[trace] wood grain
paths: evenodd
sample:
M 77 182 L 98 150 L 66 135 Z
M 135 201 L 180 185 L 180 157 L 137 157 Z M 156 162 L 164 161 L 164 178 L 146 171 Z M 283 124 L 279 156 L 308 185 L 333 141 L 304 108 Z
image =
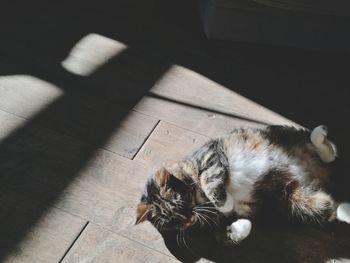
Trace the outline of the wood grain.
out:
M 192 153 L 196 149 L 205 143 L 209 138 L 205 136 L 196 133 L 165 122 L 161 121 L 157 127 L 143 146 L 140 151 L 136 156 L 134 160 L 143 163 L 149 167 L 153 170 L 157 169 L 168 162 L 175 161 L 179 160 Z
M 122 233 L 148 246 L 169 254 L 159 233 L 151 226 L 147 224 L 134 227 L 136 206 L 143 191 L 144 184 L 151 172 L 146 165 L 128 159 L 102 149 L 96 150 L 91 146 L 67 136 L 60 135 L 52 131 L 33 126 L 25 129 L 16 140 L 12 139 L 10 143 L 3 144 L 1 149 L 0 156 L 17 156 L 10 161 L 4 163 L 4 157 L 0 163 L 2 175 L 1 184 L 6 193 L 22 193 L 26 195 L 20 199 L 25 203 L 28 197 L 40 203 L 54 202 L 54 206 L 92 222 L 109 228 L 118 233 Z M 17 126 L 25 126 L 26 121 L 10 114 L 0 111 L 0 123 L 4 124 L 4 132 L 14 134 Z M 20 208 L 18 212 L 12 210 L 13 216 L 23 217 L 21 222 L 25 224 L 25 211 Z M 84 163 L 84 167 L 77 171 L 76 165 L 82 161 L 89 152 L 89 161 Z M 5 135 L 2 140 L 10 140 Z M 75 176 L 71 175 L 74 170 Z M 33 217 L 37 214 L 32 212 Z
M 280 113 L 310 126 L 321 121 L 329 122 L 341 141 L 347 143 L 346 117 L 348 96 L 339 88 L 335 92 L 328 87 L 347 87 L 348 73 L 340 63 L 347 59 L 327 59 L 327 56 L 307 55 L 308 51 L 282 50 L 275 47 L 255 47 L 240 43 L 208 43 L 203 37 L 198 17 L 194 16 L 195 1 L 176 1 L 170 2 L 133 0 L 129 1 L 103 1 L 91 5 L 79 1 L 70 5 L 47 3 L 13 5 L 13 13 L 9 12 L 5 2 L 1 17 L 0 72 L 0 261 L 15 262 L 57 262 L 65 254 L 63 262 L 176 262 L 170 252 L 179 251 L 180 259 L 195 255 L 208 257 L 214 262 L 322 262 L 332 258 L 349 258 L 349 229 L 338 225 L 334 228 L 310 229 L 309 225 L 297 231 L 290 227 L 280 228 L 273 224 L 260 231 L 256 224 L 253 228 L 252 235 L 236 249 L 215 247 L 202 235 L 189 237 L 191 251 L 163 238 L 148 221 L 135 227 L 135 209 L 148 176 L 165 162 L 179 159 L 190 153 L 209 138 L 224 135 L 237 126 L 258 126 L 268 124 L 294 124 L 278 114 Z M 76 237 L 87 220 L 88 224 L 74 244 Z M 271 57 L 276 54 L 282 56 L 276 60 Z M 260 105 L 246 98 L 254 98 Z
M 136 110 L 155 117 L 175 124 L 186 129 L 189 129 L 200 134 L 214 137 L 226 134 L 236 127 L 241 126 L 255 126 L 267 124 L 282 124 L 297 125 L 278 114 L 267 109 L 227 88 L 222 86 L 207 78 L 191 70 L 178 66 L 173 66 L 158 82 L 151 90 L 151 94 L 143 98 L 139 104 L 135 106 Z
M 33 263 L 42 262 L 53 263 L 58 262 L 69 248 L 85 225 L 86 221 L 82 219 L 55 208 L 50 208 L 30 230 L 22 240 L 16 247 L 2 262 L 7 263 Z M 12 199 L 11 206 L 18 208 L 22 205 L 14 203 L 14 199 Z M 1 211 L 5 208 L 1 204 Z M 7 234 L 3 232 L 2 235 Z
M 95 154 L 95 155 L 87 165 L 62 193 L 55 205 L 63 210 L 84 218 L 96 224 L 106 227 L 114 232 L 128 236 L 128 237 L 156 250 L 170 255 L 160 234 L 148 223 L 136 226 L 134 226 L 135 220 L 135 211 L 148 176 L 154 171 L 152 169 L 141 163 L 125 159 L 107 151 L 102 150 Z
M 158 119 L 134 111 L 130 111 L 123 121 L 119 124 L 115 131 L 107 141 L 103 148 L 128 158 L 132 159 L 145 141 L 151 132 L 158 122 Z
M 126 117 L 122 117 L 126 113 L 122 106 L 83 94 L 74 92 L 67 95 L 57 86 L 53 84 L 35 77 L 27 75 L 16 75 L 12 76 L 0 77 L 0 109 L 26 119 L 30 119 L 37 115 L 36 124 L 90 143 L 119 154 L 128 158 L 132 158 L 159 120 L 149 116 L 132 111 Z M 40 112 L 45 109 L 45 114 Z M 104 138 L 108 135 L 108 139 Z
M 102 262 L 106 263 L 113 262 L 128 262 L 132 263 L 141 262 L 159 263 L 168 262 L 178 262 L 178 261 L 168 256 L 147 248 L 135 242 L 131 241 L 127 238 L 113 233 L 98 226 L 90 223 L 78 241 L 70 251 L 63 261 L 64 263 L 87 262 Z

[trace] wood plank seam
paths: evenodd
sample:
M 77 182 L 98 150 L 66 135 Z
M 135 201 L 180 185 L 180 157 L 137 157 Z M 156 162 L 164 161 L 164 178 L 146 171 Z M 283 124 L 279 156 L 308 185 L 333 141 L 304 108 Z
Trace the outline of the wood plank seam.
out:
M 10 112 L 2 108 L 0 108 L 0 111 L 5 112 L 3 113 L 9 114 L 23 120 L 27 122 L 29 120 L 25 118 L 24 117 L 12 112 Z
M 180 129 L 182 129 L 186 131 L 190 131 L 189 132 L 197 134 L 201 136 L 207 137 L 208 139 L 208 141 L 211 137 L 205 134 L 201 133 L 197 131 L 195 131 L 185 127 L 183 127 L 177 124 L 166 120 L 163 120 L 161 121 L 167 124 L 171 125 Z
M 152 92 L 149 92 L 147 95 L 148 97 L 169 101 L 169 102 L 185 106 L 191 108 L 193 108 L 198 109 L 202 111 L 220 115 L 228 117 L 235 118 L 263 125 L 268 125 L 269 123 L 263 121 L 251 119 L 245 116 L 235 115 L 231 113 L 220 110 L 202 106 L 198 105 L 191 104 L 187 102 L 172 98 L 163 96 Z
M 130 238 L 129 236 L 121 234 L 120 232 L 115 231 L 107 226 L 104 225 L 93 221 L 94 220 L 89 220 L 85 217 L 71 212 L 71 211 L 64 209 L 61 208 L 54 205 L 52 206 L 64 212 L 80 218 L 87 221 L 86 226 L 85 224 L 83 228 L 79 234 L 73 242 L 59 262 L 59 263 L 63 262 L 64 259 L 69 252 L 73 247 L 83 233 L 83 232 L 89 224 L 90 225 L 95 225 L 100 227 L 114 234 L 127 239 L 140 245 L 141 245 L 146 248 L 166 256 L 170 258 L 173 258 L 160 250 L 154 248 L 154 247 L 146 245 L 146 244 L 141 242 L 136 239 Z
M 157 253 L 159 253 L 168 257 L 169 258 L 173 259 L 176 257 L 170 256 L 171 255 L 165 253 L 160 250 L 156 249 L 153 247 L 146 245 L 146 244 L 139 241 L 135 239 L 131 238 L 128 236 L 117 232 L 112 230 L 107 227 L 97 223 L 90 222 L 90 224 L 93 224 L 98 226 L 102 228 L 107 231 L 111 232 L 112 233 L 128 240 L 132 242 L 136 243 L 140 245 Z M 61 263 L 60 261 L 59 263 Z
M 96 145 L 94 145 L 86 140 L 82 140 L 78 138 L 68 134 L 40 125 L 36 124 L 32 124 L 33 127 L 36 127 L 40 129 L 49 131 L 56 134 L 60 137 L 66 137 L 75 141 L 79 143 L 87 145 L 95 148 Z M 0 107 L 0 111 L 5 112 L 3 113 L 9 114 L 26 122 L 30 122 L 30 119 L 26 118 L 23 117 L 11 112 L 9 112 L 1 108 Z M 100 150 L 106 151 L 119 156 L 126 159 L 130 159 L 117 152 L 111 150 L 104 147 L 97 147 L 95 151 Z M 145 142 L 149 137 L 149 135 L 148 135 L 145 140 L 137 151 L 134 155 L 131 160 L 133 160 L 134 159 L 136 155 L 142 147 Z M 151 134 L 159 122 L 159 119 L 155 126 L 152 130 Z M 153 116 L 146 115 L 148 114 L 140 113 L 147 116 L 151 117 Z
M 168 124 L 176 127 L 182 129 L 195 133 L 199 135 L 207 137 L 209 140 L 210 136 L 201 133 L 197 131 L 195 131 L 186 127 L 184 127 L 174 122 L 163 119 L 160 119 L 159 122 L 167 123 Z M 137 109 L 133 109 L 133 111 L 137 112 L 144 115 L 154 118 L 156 118 L 156 117 L 150 114 L 144 112 Z M 143 144 L 140 148 L 140 151 L 143 146 Z M 133 159 L 131 160 L 134 160 L 136 156 L 136 154 Z M 149 138 L 148 136 L 147 140 Z M 144 144 L 146 142 L 145 140 Z M 152 131 L 153 133 L 153 130 Z
M 88 220 L 76 237 L 71 244 L 67 249 L 61 258 L 61 259 L 57 262 L 62 263 L 64 259 L 67 255 L 74 245 L 78 240 L 82 234 L 89 224 L 90 223 Z
M 151 136 L 160 123 L 161 120 L 158 120 L 157 122 L 146 138 L 145 138 L 143 142 L 139 148 L 135 153 L 131 159 L 132 160 L 136 159 L 135 158 L 138 154 L 144 145 Z M 143 114 L 149 116 L 149 115 L 142 113 Z
M 113 231 L 108 229 L 108 231 L 110 231 L 115 234 L 122 237 L 127 239 L 131 241 L 149 249 L 156 252 L 168 257 L 169 258 L 173 259 L 176 258 L 171 256 L 167 254 L 166 254 L 161 251 L 156 249 L 153 247 L 148 246 L 145 244 L 134 239 L 130 238 L 127 236 L 120 233 L 117 233 Z
M 137 241 L 133 240 L 126 236 L 118 234 L 102 226 L 90 223 L 78 241 L 65 258 L 62 263 L 75 262 L 147 262 L 151 261 L 152 262 L 178 262 L 176 258 L 171 255 L 165 254 Z M 155 256 L 158 260 L 152 260 Z M 148 255 L 141 255 L 145 253 Z

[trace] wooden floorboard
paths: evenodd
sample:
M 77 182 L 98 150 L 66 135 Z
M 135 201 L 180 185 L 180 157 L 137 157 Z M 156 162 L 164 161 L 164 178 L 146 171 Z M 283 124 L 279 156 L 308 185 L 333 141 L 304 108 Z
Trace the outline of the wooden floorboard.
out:
M 179 126 L 196 132 L 205 135 L 215 137 L 229 133 L 231 130 L 240 126 L 259 126 L 269 124 L 297 125 L 278 114 L 267 109 L 223 86 L 189 69 L 178 66 L 173 66 L 168 70 L 151 90 L 149 94 L 142 99 L 140 103 L 135 106 L 136 110 L 149 115 L 175 124 Z
M 179 127 L 172 124 L 161 121 L 134 159 L 136 161 L 143 163 L 155 171 L 162 165 L 179 160 L 190 154 L 193 151 L 205 143 L 210 138 Z
M 102 149 L 96 150 L 90 145 L 39 127 L 34 126 L 26 128 L 20 135 L 11 133 L 16 138 L 7 143 L 2 143 L 2 149 L 1 156 L 17 156 L 9 162 L 2 162 L 2 189 L 7 190 L 3 194 L 11 192 L 24 195 L 21 199 L 25 204 L 27 200 L 35 200 L 44 206 L 52 203 L 56 207 L 84 219 L 109 228 L 114 232 L 123 234 L 148 246 L 168 254 L 161 237 L 154 228 L 148 225 L 134 227 L 136 206 L 146 180 L 151 172 L 147 166 Z M 0 119 L 5 131 L 8 135 L 10 129 L 26 124 L 24 120 L 10 114 L 0 111 Z M 19 217 L 25 228 L 27 212 L 20 209 L 12 211 L 11 216 Z M 75 165 L 82 162 L 86 162 L 81 170 Z M 12 164 L 21 162 L 19 167 L 14 168 Z M 90 152 L 89 160 L 84 159 Z M 16 229 L 9 233 L 15 235 Z M 4 141 L 11 139 L 5 136 Z M 33 221 L 36 214 L 32 213 Z M 25 156 L 32 156 L 27 160 Z M 4 219 L 4 226 L 8 219 Z M 12 205 L 17 206 L 17 202 Z M 73 170 L 76 174 L 72 175 Z
M 152 171 L 145 165 L 124 159 L 105 151 L 100 151 L 95 157 L 79 175 L 62 193 L 55 205 L 63 210 L 87 219 L 94 223 L 105 227 L 116 233 L 124 235 L 147 246 L 164 253 L 169 254 L 159 233 L 148 223 L 138 226 L 134 226 L 136 206 L 138 202 L 147 178 Z
M 51 208 L 39 219 L 38 219 L 36 223 L 17 245 L 2 261 L 8 263 L 23 263 L 21 262 L 32 263 L 43 262 L 52 263 L 59 262 L 84 227 L 86 221 L 56 208 Z M 7 211 L 9 216 L 12 213 L 8 209 L 21 209 L 26 210 L 26 214 L 30 217 L 33 212 L 41 206 L 36 202 L 26 202 L 27 207 L 23 207 L 23 204 L 16 202 L 16 197 L 9 199 L 7 195 L 7 198 L 2 197 L 0 201 L 11 204 L 10 208 L 6 209 L 2 203 L 0 207 L 2 216 Z M 14 232 L 13 228 L 21 228 L 20 220 L 17 219 L 12 222 L 13 225 L 8 225 L 6 230 L 2 230 L 2 235 L 11 239 Z M 15 195 L 19 193 L 14 193 Z
M 141 245 L 136 242 L 132 241 L 125 237 L 119 235 L 93 224 L 89 224 L 88 226 L 78 241 L 69 252 L 62 262 L 65 263 L 92 262 L 112 262 L 133 262 L 131 263 L 142 262 L 158 263 L 165 262 L 179 262 L 171 257 L 152 250 Z
M 177 243 L 175 235 L 162 235 L 148 222 L 135 226 L 135 210 L 147 178 L 162 164 L 183 158 L 211 137 L 218 137 L 240 126 L 260 126 L 268 124 L 317 125 L 323 122 L 330 125 L 330 131 L 346 154 L 349 129 L 343 126 L 347 122 L 348 102 L 348 72 L 340 63 L 343 59 L 327 54 L 311 54 L 307 51 L 258 46 L 241 43 L 223 43 L 209 42 L 204 38 L 194 1 L 116 1 L 103 0 L 93 4 L 77 1 L 68 5 L 64 3 L 21 3 L 21 9 L 15 4 L 4 4 L 0 18 L 1 43 L 0 50 L 0 262 L 36 262 L 163 262 L 192 261 L 205 257 L 201 262 L 268 262 L 315 263 L 350 258 L 349 229 L 341 224 L 322 227 L 280 227 L 276 224 L 254 225 L 252 235 L 237 248 L 224 248 L 210 242 L 215 239 L 207 232 L 187 236 L 188 245 Z M 342 186 L 347 190 L 348 180 L 343 180 Z
M 124 109 L 118 105 L 114 105 L 109 102 L 79 93 L 71 93 L 67 95 L 57 86 L 32 76 L 21 75 L 15 76 L 0 77 L 0 109 L 28 120 L 32 118 L 36 117 L 36 124 L 90 143 L 119 154 L 128 158 L 132 158 L 156 124 L 158 119 L 136 112 L 131 112 L 127 115 Z M 104 133 L 108 133 L 108 141 L 103 137 Z M 121 115 L 121 112 L 128 117 Z M 47 112 L 42 113 L 43 109 Z

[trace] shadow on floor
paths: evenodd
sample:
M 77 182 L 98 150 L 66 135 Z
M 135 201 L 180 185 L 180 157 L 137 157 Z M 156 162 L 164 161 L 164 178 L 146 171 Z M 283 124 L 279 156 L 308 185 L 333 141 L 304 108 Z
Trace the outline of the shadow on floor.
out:
M 64 90 L 64 95 L 44 109 L 0 143 L 0 243 L 0 261 L 12 250 L 85 165 L 99 146 L 105 142 L 127 113 L 149 90 L 172 64 L 178 64 L 191 69 L 297 122 L 310 127 L 320 123 L 328 125 L 344 156 L 348 156 L 347 150 L 350 142 L 347 136 L 350 128 L 345 126 L 349 109 L 349 98 L 344 88 L 350 84 L 342 64 L 348 57 L 297 50 L 215 41 L 207 42 L 203 35 L 194 3 L 190 1 L 141 1 L 135 0 L 113 1 L 103 0 L 90 5 L 84 1 L 54 3 L 40 2 L 30 3 L 4 2 L 1 9 L 0 28 L 2 39 L 0 46 L 0 75 L 26 74 L 48 81 Z M 345 238 L 349 231 L 339 224 L 328 228 L 294 229 L 284 227 L 273 231 L 269 228 L 256 228 L 256 232 L 239 248 L 231 250 L 213 245 L 216 251 L 216 261 L 240 260 L 250 262 L 284 259 L 289 262 L 307 262 L 304 257 L 308 257 L 309 262 L 316 262 L 327 257 L 350 257 L 345 251 L 349 246 L 349 241 Z M 74 45 L 83 37 L 93 32 L 125 43 L 129 48 L 89 77 L 75 76 L 63 70 L 59 65 Z M 63 134 L 93 141 L 93 145 L 71 143 L 69 137 L 61 137 L 49 131 L 43 132 L 38 126 L 50 128 Z M 206 249 L 203 234 L 191 236 L 194 253 L 212 250 L 212 246 Z M 86 117 L 84 129 L 75 127 L 75 121 Z M 339 181 L 345 191 L 349 180 L 340 175 Z M 80 105 L 82 95 L 91 98 L 88 105 Z M 87 117 L 85 107 L 90 107 L 91 116 Z M 257 248 L 263 246 L 262 250 L 252 252 L 250 248 Z
M 326 262 L 333 259 L 350 258 L 350 247 L 348 239 L 350 232 L 348 225 L 337 223 L 325 226 L 295 225 L 282 225 L 277 222 L 263 224 L 255 224 L 252 232 L 249 237 L 240 244 L 229 247 L 224 246 L 215 241 L 215 236 L 214 231 L 193 231 L 185 235 L 185 241 L 178 241 L 175 233 L 163 235 L 166 244 L 169 250 L 182 262 L 194 262 L 201 258 L 205 258 L 215 262 L 302 262 Z
M 105 143 L 130 110 L 148 91 L 169 66 L 168 62 L 157 61 L 156 63 L 139 59 L 139 51 L 131 49 L 121 53 L 89 77 L 81 77 L 70 74 L 61 68 L 60 63 L 68 54 L 70 50 L 81 38 L 94 31 L 95 22 L 90 20 L 88 10 L 82 11 L 83 15 L 79 16 L 79 9 L 71 9 L 67 6 L 51 6 L 51 2 L 45 6 L 32 6 L 28 3 L 18 11 L 17 20 L 11 17 L 17 10 L 12 2 L 8 7 L 13 12 L 4 16 L 1 27 L 4 40 L 0 45 L 0 53 L 3 58 L 0 64 L 1 76 L 10 76 L 23 74 L 35 77 L 53 84 L 63 90 L 64 94 L 0 142 L 0 234 L 0 262 L 11 252 L 31 228 L 54 202 L 94 154 L 97 148 Z M 6 123 L 16 122 L 15 116 L 2 114 L 0 119 Z M 99 27 L 112 27 L 105 20 Z M 90 145 L 78 142 L 70 137 L 84 141 L 88 141 Z M 63 136 L 51 131 L 60 132 Z

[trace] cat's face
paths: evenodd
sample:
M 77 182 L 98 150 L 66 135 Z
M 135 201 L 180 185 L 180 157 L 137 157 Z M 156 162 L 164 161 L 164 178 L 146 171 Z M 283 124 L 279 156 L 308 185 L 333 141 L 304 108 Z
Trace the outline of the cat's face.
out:
M 187 184 L 180 180 L 164 168 L 162 168 L 153 176 L 149 179 L 146 185 L 145 190 L 142 196 L 141 201 L 138 205 L 137 212 L 137 217 L 136 224 L 140 223 L 148 219 L 159 231 L 185 229 L 192 225 L 196 222 L 196 218 L 193 209 L 195 206 L 195 191 L 191 184 Z

